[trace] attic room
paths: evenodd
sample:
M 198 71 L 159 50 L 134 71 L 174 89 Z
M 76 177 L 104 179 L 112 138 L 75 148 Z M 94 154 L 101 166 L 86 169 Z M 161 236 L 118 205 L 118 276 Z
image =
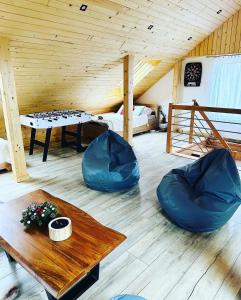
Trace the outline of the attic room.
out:
M 0 0 L 0 236 L 0 300 L 167 300 L 236 300 L 241 298 L 241 181 L 241 0 L 85 0 Z

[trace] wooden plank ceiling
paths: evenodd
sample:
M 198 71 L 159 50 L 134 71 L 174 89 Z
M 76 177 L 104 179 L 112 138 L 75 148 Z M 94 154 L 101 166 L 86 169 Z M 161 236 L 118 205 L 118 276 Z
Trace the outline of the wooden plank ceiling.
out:
M 0 0 L 0 35 L 9 37 L 11 41 L 11 53 L 13 58 L 16 80 L 18 99 L 21 113 L 44 110 L 59 109 L 65 107 L 78 107 L 83 109 L 95 111 L 113 106 L 121 100 L 122 59 L 127 53 L 135 54 L 138 69 L 145 70 L 144 77 L 140 73 L 134 96 L 140 95 L 165 73 L 176 60 L 186 54 L 232 15 L 241 8 L 241 0 L 111 0 Z M 88 6 L 85 12 L 79 8 L 84 5 Z M 148 71 L 147 65 L 151 66 Z

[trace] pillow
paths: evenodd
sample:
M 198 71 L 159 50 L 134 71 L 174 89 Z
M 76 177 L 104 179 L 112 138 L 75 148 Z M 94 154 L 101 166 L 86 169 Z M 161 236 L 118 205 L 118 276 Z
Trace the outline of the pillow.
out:
M 123 115 L 124 113 L 124 108 L 123 103 L 117 112 L 118 114 Z
M 144 106 L 133 106 L 133 114 L 134 116 L 138 116 L 142 115 L 144 110 L 146 109 L 149 110 L 149 108 L 148 108 Z M 121 115 L 124 115 L 124 105 L 122 104 L 117 113 Z M 152 111 L 150 108 L 151 112 L 149 114 L 151 114 Z M 144 114 L 148 114 L 148 113 L 144 113 Z
M 142 113 L 145 107 L 146 106 L 134 106 L 134 108 L 133 115 L 136 116 L 140 116 Z
M 124 115 L 124 105 L 122 105 L 118 111 L 117 113 L 121 115 Z M 135 107 L 137 106 L 133 106 L 133 113 L 134 115 Z
M 153 110 L 150 108 L 145 106 L 141 114 L 144 115 L 148 115 L 148 116 L 152 114 Z

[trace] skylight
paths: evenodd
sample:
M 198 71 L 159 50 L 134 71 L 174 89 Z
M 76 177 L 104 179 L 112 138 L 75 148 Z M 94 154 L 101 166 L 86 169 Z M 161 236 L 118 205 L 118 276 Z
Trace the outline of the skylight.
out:
M 153 70 L 154 66 L 154 65 L 151 64 L 146 62 L 140 61 L 134 68 L 134 86 L 138 84 L 145 76 Z
M 161 60 L 150 60 L 146 61 L 144 60 L 140 60 L 134 67 L 134 86 L 135 86 L 139 83 L 153 70 L 155 66 L 159 65 L 160 61 Z M 118 85 L 119 86 L 121 86 L 123 84 L 123 80 L 121 80 Z

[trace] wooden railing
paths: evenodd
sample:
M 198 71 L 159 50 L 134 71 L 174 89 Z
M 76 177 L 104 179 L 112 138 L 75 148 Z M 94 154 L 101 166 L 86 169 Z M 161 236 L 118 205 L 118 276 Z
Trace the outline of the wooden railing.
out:
M 168 125 L 166 151 L 168 153 L 173 153 L 186 156 L 199 157 L 216 148 L 225 148 L 230 151 L 234 158 L 241 160 L 241 109 L 224 108 L 218 107 L 199 106 L 196 100 L 193 100 L 193 105 L 169 104 Z M 209 117 L 209 113 L 225 114 L 232 115 L 240 115 L 240 121 L 236 122 L 230 121 L 225 121 L 221 118 L 217 119 Z

